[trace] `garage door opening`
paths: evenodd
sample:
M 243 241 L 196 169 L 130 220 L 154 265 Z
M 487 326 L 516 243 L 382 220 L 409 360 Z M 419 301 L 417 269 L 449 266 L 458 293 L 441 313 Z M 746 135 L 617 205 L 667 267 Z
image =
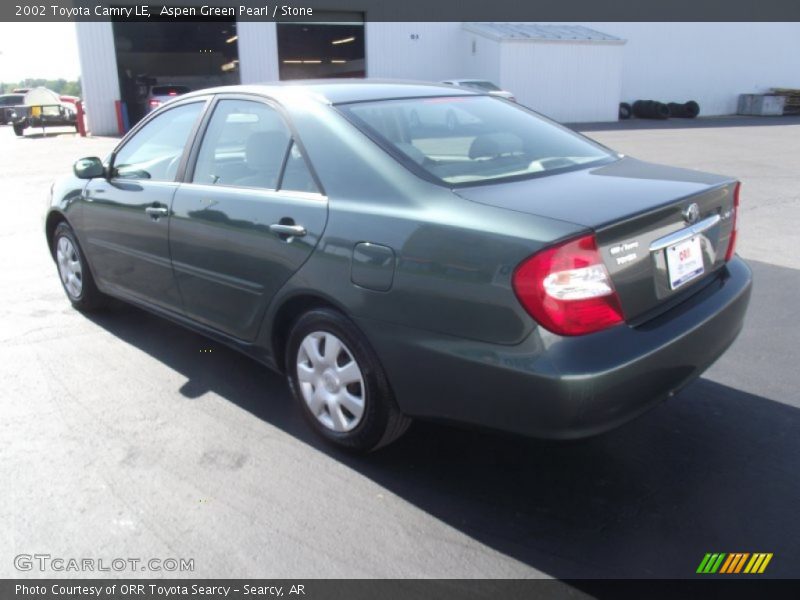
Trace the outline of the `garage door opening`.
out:
M 236 26 L 235 20 L 226 21 L 189 23 L 113 22 L 115 49 L 119 74 L 121 98 L 127 109 L 128 120 L 131 126 L 166 99 L 190 91 L 221 85 L 239 84 L 239 65 Z
M 280 80 L 352 77 L 360 78 L 366 76 L 364 31 L 363 16 L 359 15 L 358 19 L 353 19 L 346 22 L 282 23 L 277 24 L 277 35 L 279 62 L 279 74 Z

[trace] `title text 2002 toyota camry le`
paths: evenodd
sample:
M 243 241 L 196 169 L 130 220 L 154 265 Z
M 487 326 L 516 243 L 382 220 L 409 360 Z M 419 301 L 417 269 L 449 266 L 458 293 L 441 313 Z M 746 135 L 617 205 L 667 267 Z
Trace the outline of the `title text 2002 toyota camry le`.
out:
M 354 449 L 371 450 L 398 438 L 414 417 L 455 421 L 543 437 L 579 437 L 607 430 L 646 410 L 696 377 L 724 352 L 740 332 L 751 289 L 751 271 L 735 254 L 739 183 L 726 177 L 645 163 L 613 152 L 518 105 L 469 90 L 413 83 L 343 81 L 219 88 L 185 95 L 156 111 L 129 133 L 103 163 L 95 157 L 77 161 L 73 175 L 55 183 L 46 224 L 47 238 L 68 298 L 79 310 L 97 307 L 107 295 L 123 299 L 213 337 L 284 373 L 311 427 L 331 442 Z

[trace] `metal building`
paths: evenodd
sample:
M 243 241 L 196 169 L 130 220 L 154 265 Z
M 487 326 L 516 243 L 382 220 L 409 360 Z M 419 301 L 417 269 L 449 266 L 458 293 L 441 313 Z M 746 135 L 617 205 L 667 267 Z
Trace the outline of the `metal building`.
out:
M 684 102 L 691 99 L 700 103 L 702 115 L 735 114 L 739 93 L 762 93 L 773 87 L 800 87 L 800 74 L 796 57 L 800 55 L 800 23 L 541 23 L 371 22 L 361 13 L 339 13 L 328 22 L 284 23 L 227 20 L 209 23 L 76 22 L 84 94 L 89 130 L 96 135 L 117 134 L 120 127 L 118 103 L 124 104 L 129 123 L 136 120 L 149 108 L 142 104 L 149 86 L 156 84 L 184 85 L 193 89 L 228 83 L 253 83 L 286 79 L 329 77 L 374 77 L 438 81 L 459 78 L 486 78 L 513 92 L 520 102 L 563 122 L 615 121 L 619 102 L 643 99 Z

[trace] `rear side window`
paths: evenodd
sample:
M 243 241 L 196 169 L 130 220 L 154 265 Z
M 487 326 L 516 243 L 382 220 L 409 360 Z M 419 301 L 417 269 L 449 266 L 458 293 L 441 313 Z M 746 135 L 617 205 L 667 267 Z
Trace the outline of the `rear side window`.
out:
M 282 189 L 313 192 L 317 190 L 304 159 L 291 136 L 291 132 L 279 112 L 274 108 L 261 102 L 231 99 L 221 101 L 217 104 L 201 144 L 192 179 L 192 183 L 260 188 L 270 190 Z
M 614 160 L 614 155 L 602 147 L 521 107 L 486 96 L 466 96 L 391 100 L 340 105 L 336 107 L 356 125 L 386 149 L 414 169 L 420 169 L 440 182 L 451 186 L 466 185 L 489 181 L 524 178 L 584 167 Z
M 296 143 L 293 142 L 287 158 L 286 165 L 280 185 L 281 190 L 317 193 L 318 189 L 310 172 L 306 162 Z

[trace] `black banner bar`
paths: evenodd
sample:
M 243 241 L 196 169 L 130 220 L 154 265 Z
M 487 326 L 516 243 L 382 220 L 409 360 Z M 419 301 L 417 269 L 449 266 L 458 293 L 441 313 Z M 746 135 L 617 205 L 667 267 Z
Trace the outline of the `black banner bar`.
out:
M 386 0 L 212 0 L 208 2 L 184 0 L 155 4 L 139 4 L 125 0 L 11 0 L 0 4 L 0 21 L 105 21 L 109 20 L 160 21 L 210 21 L 231 19 L 263 21 L 306 22 L 347 20 L 354 13 L 362 13 L 368 21 L 532 21 L 538 22 L 603 21 L 640 21 L 739 22 L 800 21 L 800 2 L 792 0 L 603 0 Z
M 800 592 L 800 580 L 771 580 L 747 576 L 726 579 L 713 577 L 686 580 L 485 580 L 324 580 L 310 579 L 252 580 L 212 579 L 185 580 L 127 579 L 54 579 L 0 580 L 0 598 L 19 600 L 189 600 L 208 599 L 243 600 L 280 598 L 291 600 L 505 600 L 616 598 L 668 599 L 721 598 L 728 600 L 743 598 L 797 599 Z

